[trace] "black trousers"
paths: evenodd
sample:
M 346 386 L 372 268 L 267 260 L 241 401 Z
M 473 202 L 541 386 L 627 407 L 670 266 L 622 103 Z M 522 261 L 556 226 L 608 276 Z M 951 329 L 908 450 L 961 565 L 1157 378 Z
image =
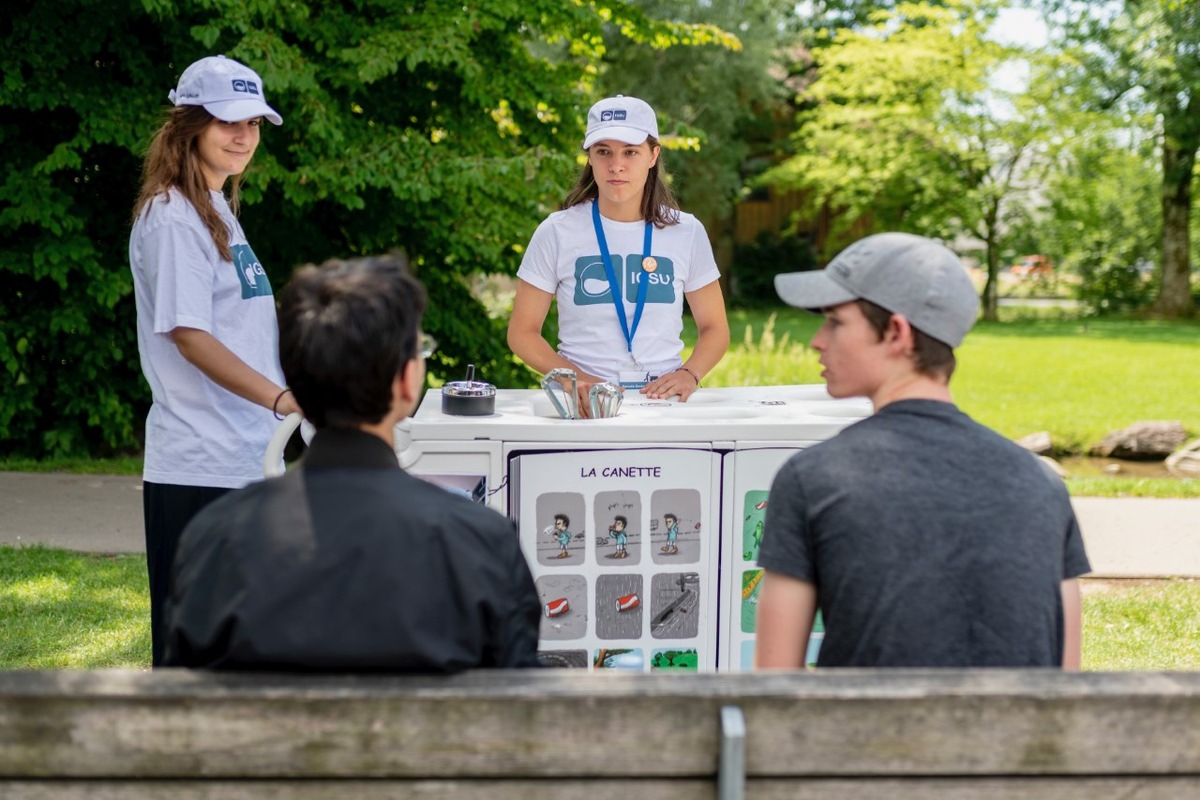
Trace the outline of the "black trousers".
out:
M 144 482 L 143 492 L 145 535 L 151 606 L 152 666 L 161 666 L 165 651 L 167 627 L 166 603 L 170 595 L 172 568 L 181 535 L 188 522 L 204 507 L 230 490 L 225 488 L 173 485 Z

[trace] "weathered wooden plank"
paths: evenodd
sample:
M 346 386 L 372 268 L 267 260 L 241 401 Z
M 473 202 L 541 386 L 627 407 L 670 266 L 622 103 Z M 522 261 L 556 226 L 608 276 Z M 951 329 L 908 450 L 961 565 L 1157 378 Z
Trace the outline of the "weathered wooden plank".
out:
M 335 797 L 359 800 L 393 800 L 400 797 L 417 800 L 592 800 L 616 797 L 643 800 L 711 800 L 717 796 L 714 782 L 691 779 L 624 780 L 559 778 L 547 780 L 461 780 L 415 781 L 382 780 L 250 781 L 0 781 L 0 796 L 8 800 L 259 800 L 266 798 L 285 800 L 328 800 Z M 1173 777 L 1124 778 L 1023 778 L 804 779 L 749 781 L 745 795 L 751 800 L 828 800 L 833 797 L 860 800 L 1093 800 L 1118 797 L 1124 800 L 1193 800 L 1200 795 L 1200 779 Z
M 183 671 L 60 673 L 0 673 L 0 777 L 309 778 L 623 777 L 714 777 L 721 705 L 737 703 L 747 718 L 747 770 L 755 777 L 1074 775 L 1081 776 L 1198 775 L 1200 765 L 1200 673 L 1065 674 L 1054 671 L 854 671 L 745 675 L 632 675 L 539 670 L 519 672 L 480 672 L 448 678 L 219 675 Z

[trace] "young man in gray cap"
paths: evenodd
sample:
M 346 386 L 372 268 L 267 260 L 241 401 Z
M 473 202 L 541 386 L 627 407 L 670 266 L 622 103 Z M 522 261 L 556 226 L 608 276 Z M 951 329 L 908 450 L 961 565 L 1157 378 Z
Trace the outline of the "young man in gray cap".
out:
M 756 663 L 759 668 L 803 667 L 807 640 L 818 607 L 826 626 L 817 666 L 1002 666 L 1079 667 L 1081 618 L 1077 577 L 1090 569 L 1065 487 L 1029 453 L 972 420 L 954 406 L 947 384 L 955 367 L 954 352 L 977 317 L 978 297 L 961 263 L 951 251 L 931 240 L 901 232 L 869 236 L 844 250 L 825 270 L 777 276 L 776 291 L 791 305 L 824 313 L 825 321 L 813 339 L 831 396 L 870 398 L 876 414 L 788 460 L 772 485 L 759 564 L 766 570 L 758 606 Z

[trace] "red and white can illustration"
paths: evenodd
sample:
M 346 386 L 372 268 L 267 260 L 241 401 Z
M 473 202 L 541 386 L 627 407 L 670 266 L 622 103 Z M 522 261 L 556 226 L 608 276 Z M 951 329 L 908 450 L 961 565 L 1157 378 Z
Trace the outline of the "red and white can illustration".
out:
M 635 593 L 630 594 L 618 597 L 615 602 L 616 609 L 621 612 L 636 608 L 640 605 L 640 597 Z
M 562 615 L 569 611 L 570 607 L 567 598 L 563 597 L 550 601 L 544 605 L 544 612 L 546 617 L 550 618 Z

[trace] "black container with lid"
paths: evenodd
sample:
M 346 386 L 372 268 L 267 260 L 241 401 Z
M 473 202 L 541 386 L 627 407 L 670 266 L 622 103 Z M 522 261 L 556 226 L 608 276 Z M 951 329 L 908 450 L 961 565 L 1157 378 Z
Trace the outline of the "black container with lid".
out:
M 446 383 L 442 389 L 442 412 L 449 415 L 462 416 L 483 416 L 495 413 L 496 387 L 486 382 L 474 380 L 474 365 L 470 364 L 468 368 L 465 380 Z

